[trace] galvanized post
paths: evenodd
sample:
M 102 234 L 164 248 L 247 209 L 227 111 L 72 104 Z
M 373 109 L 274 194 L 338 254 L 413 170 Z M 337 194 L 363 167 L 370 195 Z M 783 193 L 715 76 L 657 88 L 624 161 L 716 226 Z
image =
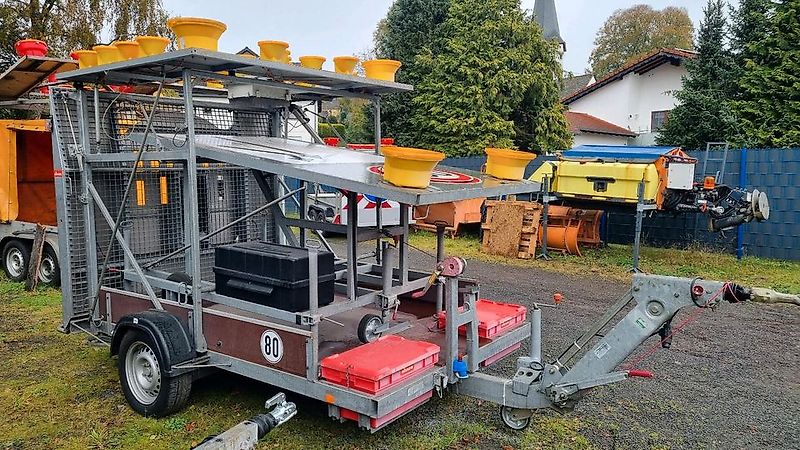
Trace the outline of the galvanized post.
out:
M 550 258 L 548 252 L 548 225 L 549 215 L 550 187 L 550 180 L 548 175 L 543 178 L 542 189 L 543 213 L 541 230 L 542 234 L 542 241 L 541 252 L 538 257 L 546 260 Z
M 640 181 L 637 190 L 638 199 L 636 207 L 635 226 L 634 246 L 633 251 L 633 263 L 632 272 L 639 272 L 639 265 L 640 249 L 642 225 L 644 210 L 644 181 Z
M 382 207 L 383 199 L 379 198 L 376 198 L 376 212 L 375 210 L 376 218 L 376 228 L 380 234 L 382 227 Z M 382 241 L 380 235 L 376 240 L 376 254 L 375 256 L 376 264 L 381 264 L 382 254 L 382 248 L 381 243 Z
M 532 311 L 531 322 L 530 356 L 533 361 L 542 362 L 541 349 L 542 340 L 541 331 L 541 308 L 535 305 Z
M 298 206 L 299 212 L 299 217 L 303 219 L 307 218 L 307 194 L 306 192 L 307 182 L 303 180 L 300 180 L 300 187 L 304 189 L 301 193 Z M 306 242 L 306 234 L 307 236 L 306 228 L 301 226 L 299 230 L 299 238 L 301 246 L 307 247 Z
M 91 149 L 88 114 L 88 105 L 86 92 L 82 90 L 77 90 L 77 109 L 81 149 L 74 149 L 79 156 L 81 176 L 81 201 L 83 205 L 84 225 L 84 237 L 86 241 L 86 264 L 88 291 L 91 296 L 91 304 L 94 306 L 90 312 L 93 320 L 91 326 L 94 327 L 94 321 L 99 319 L 99 310 L 97 306 L 99 291 L 98 276 L 96 232 L 95 228 L 96 224 L 94 214 L 95 210 L 93 200 L 89 192 L 89 186 L 92 182 L 92 172 L 91 167 L 85 156 L 92 153 Z M 101 129 L 100 122 L 95 122 L 95 129 Z M 113 235 L 109 239 L 114 240 Z M 119 207 L 124 208 L 125 204 Z
M 357 227 L 358 220 L 357 193 L 353 192 L 346 192 L 348 209 L 347 220 L 347 292 L 349 301 L 355 301 L 357 297 Z
M 747 184 L 747 148 L 743 147 L 740 152 L 739 177 L 739 186 L 741 189 L 745 189 Z M 736 255 L 738 260 L 742 259 L 744 255 L 744 233 L 746 224 L 742 224 L 737 227 L 737 242 Z
M 399 251 L 399 260 L 398 264 L 399 268 L 400 276 L 399 275 L 401 285 L 405 285 L 408 281 L 408 246 L 407 241 L 409 238 L 409 205 L 404 204 L 400 204 L 400 225 L 403 231 L 399 241 L 400 248 Z
M 313 246 L 307 246 L 308 252 L 309 308 L 308 307 L 309 315 L 313 316 L 317 314 L 319 302 L 318 291 L 318 250 Z M 310 326 L 311 336 L 311 341 L 308 349 L 307 372 L 306 376 L 309 381 L 316 381 L 318 369 L 319 324 L 316 322 Z
M 465 295 L 464 304 L 464 312 L 458 315 L 460 320 L 464 315 L 469 316 L 469 321 L 466 325 L 467 356 L 468 368 L 469 372 L 473 373 L 478 371 L 479 364 L 478 355 L 479 346 L 478 325 L 476 306 L 477 296 L 477 290 L 473 290 Z M 453 318 L 458 310 L 457 308 L 448 308 L 449 313 Z M 458 280 L 456 277 L 456 287 Z
M 436 226 L 436 236 L 437 240 L 436 251 L 437 264 L 441 262 L 445 259 L 444 238 L 445 225 L 439 223 Z M 441 313 L 443 309 L 444 289 L 443 284 L 437 282 L 436 289 L 436 314 Z
M 190 70 L 183 70 L 183 93 L 186 119 L 188 152 L 186 166 L 186 184 L 188 189 L 184 190 L 185 232 L 191 246 L 186 256 L 187 260 L 187 268 L 192 280 L 192 292 L 193 298 L 192 330 L 196 352 L 201 353 L 206 352 L 207 346 L 203 333 L 201 288 L 202 283 L 199 222 L 197 156 L 195 141 L 195 123 L 192 88 L 192 75 Z
M 458 329 L 459 327 L 457 318 L 458 304 L 458 277 L 445 277 L 445 284 L 446 310 L 451 312 L 451 315 L 446 322 L 445 327 L 445 354 L 447 371 L 446 374 L 451 383 L 458 381 L 454 376 L 454 361 L 459 357 Z
M 375 145 L 374 147 L 376 156 L 381 154 L 381 112 L 380 97 L 375 97 L 373 101 L 374 103 L 375 114 L 374 115 L 374 128 L 375 132 L 374 135 Z

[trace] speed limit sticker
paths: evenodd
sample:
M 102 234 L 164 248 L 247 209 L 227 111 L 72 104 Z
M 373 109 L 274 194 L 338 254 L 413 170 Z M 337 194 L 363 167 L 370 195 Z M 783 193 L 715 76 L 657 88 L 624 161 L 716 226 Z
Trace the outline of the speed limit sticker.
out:
M 261 336 L 261 341 L 260 345 L 262 354 L 267 361 L 272 364 L 275 364 L 281 361 L 284 352 L 282 340 L 276 332 L 272 330 L 266 330 Z

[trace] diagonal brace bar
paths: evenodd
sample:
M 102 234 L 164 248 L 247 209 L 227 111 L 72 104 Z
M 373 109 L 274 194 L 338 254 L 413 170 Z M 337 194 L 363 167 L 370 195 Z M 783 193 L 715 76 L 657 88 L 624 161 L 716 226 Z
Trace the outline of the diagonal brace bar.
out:
M 88 183 L 87 187 L 92 197 L 95 204 L 98 208 L 111 229 L 116 231 L 114 236 L 128 259 L 134 270 L 140 278 L 148 296 L 156 309 L 163 310 L 163 308 L 151 285 L 145 276 L 141 267 L 138 263 L 133 253 L 130 249 L 122 234 L 116 225 L 110 213 L 96 189 L 92 183 Z

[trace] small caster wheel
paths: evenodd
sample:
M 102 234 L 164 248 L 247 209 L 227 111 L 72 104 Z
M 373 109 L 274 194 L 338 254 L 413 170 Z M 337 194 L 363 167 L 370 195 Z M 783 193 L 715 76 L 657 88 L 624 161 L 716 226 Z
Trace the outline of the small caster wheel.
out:
M 523 412 L 524 411 L 505 406 L 500 406 L 500 415 L 503 422 L 507 427 L 517 431 L 525 429 L 530 424 L 531 416 L 526 417 L 522 417 L 517 414 L 518 411 Z
M 358 336 L 360 341 L 365 344 L 377 340 L 382 334 L 375 331 L 384 323 L 381 317 L 374 314 L 366 314 L 361 320 L 358 326 Z

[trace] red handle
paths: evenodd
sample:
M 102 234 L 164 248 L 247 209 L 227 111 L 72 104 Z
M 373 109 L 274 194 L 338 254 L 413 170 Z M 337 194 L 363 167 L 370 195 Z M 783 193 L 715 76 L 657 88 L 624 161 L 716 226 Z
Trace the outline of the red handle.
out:
M 654 376 L 652 372 L 644 370 L 629 370 L 628 372 L 628 376 L 631 377 L 636 377 L 651 378 Z

